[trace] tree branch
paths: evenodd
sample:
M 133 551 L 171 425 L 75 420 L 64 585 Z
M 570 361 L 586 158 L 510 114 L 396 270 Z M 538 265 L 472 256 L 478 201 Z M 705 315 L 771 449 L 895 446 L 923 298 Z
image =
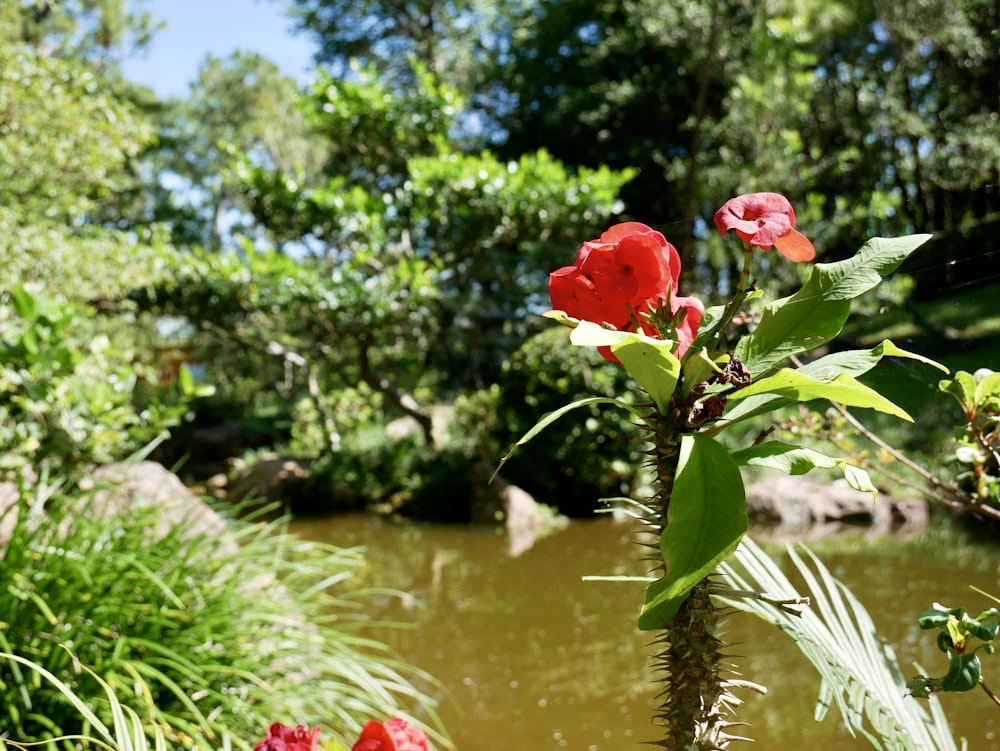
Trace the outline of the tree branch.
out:
M 370 361 L 369 352 L 371 345 L 368 335 L 362 334 L 358 338 L 360 372 L 362 380 L 374 389 L 385 396 L 406 414 L 416 420 L 429 447 L 435 448 L 432 419 L 429 413 L 409 394 L 402 389 L 395 386 L 389 381 L 375 373 Z

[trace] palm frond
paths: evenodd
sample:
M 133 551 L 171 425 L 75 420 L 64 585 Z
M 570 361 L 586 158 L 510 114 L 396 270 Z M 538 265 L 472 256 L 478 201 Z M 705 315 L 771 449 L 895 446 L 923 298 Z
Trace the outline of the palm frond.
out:
M 755 614 L 788 634 L 821 675 L 822 681 L 815 713 L 817 721 L 822 719 L 833 704 L 837 706 L 850 733 L 867 738 L 876 749 L 888 751 L 958 751 L 939 702 L 933 696 L 925 702 L 908 696 L 904 678 L 892 648 L 878 636 L 874 623 L 863 605 L 844 584 L 835 579 L 816 556 L 803 547 L 805 559 L 789 546 L 788 555 L 804 581 L 811 606 L 804 607 L 800 615 L 780 607 L 775 602 L 802 597 L 772 558 L 748 538 L 744 538 L 733 559 L 737 563 L 725 562 L 718 570 L 726 584 L 734 590 L 767 593 L 767 599 L 722 597 L 727 604 L 739 610 Z

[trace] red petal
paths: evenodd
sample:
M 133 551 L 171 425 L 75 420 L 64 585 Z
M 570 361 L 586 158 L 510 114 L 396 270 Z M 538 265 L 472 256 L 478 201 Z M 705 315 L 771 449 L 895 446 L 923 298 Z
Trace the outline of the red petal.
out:
M 718 230 L 723 236 L 729 229 L 736 229 L 744 241 L 753 243 L 752 237 L 760 230 L 757 220 L 762 218 L 768 221 L 773 217 L 780 216 L 781 234 L 787 229 L 794 228 L 795 220 L 794 213 L 790 203 L 784 196 L 776 193 L 763 192 L 741 195 L 729 200 L 716 212 L 714 219 Z M 770 248 L 773 243 L 773 237 L 763 236 L 760 245 Z M 787 221 L 787 226 L 783 225 Z
M 646 225 L 638 222 L 624 222 L 611 227 L 600 235 L 600 242 L 605 243 L 617 243 L 622 239 L 630 235 L 641 234 L 646 234 L 659 235 L 661 239 L 665 240 L 662 235 Z
M 663 248 L 651 235 L 632 235 L 621 240 L 617 245 L 614 257 L 620 277 L 631 276 L 635 283 L 629 282 L 627 297 L 635 308 L 644 300 L 662 291 L 668 284 L 669 265 L 663 255 Z M 622 292 L 627 289 L 622 282 Z
M 787 233 L 778 238 L 774 242 L 774 247 L 784 256 L 789 260 L 795 262 L 806 262 L 811 261 L 815 258 L 816 252 L 814 247 L 810 240 L 796 230 L 792 229 Z

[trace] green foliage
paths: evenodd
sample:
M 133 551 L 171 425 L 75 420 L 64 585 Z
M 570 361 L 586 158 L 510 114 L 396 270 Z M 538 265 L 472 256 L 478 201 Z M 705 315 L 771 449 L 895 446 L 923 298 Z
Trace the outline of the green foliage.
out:
M 414 84 L 402 90 L 395 89 L 372 68 L 362 69 L 352 63 L 353 78 L 337 80 L 328 74 L 313 86 L 314 127 L 329 143 L 330 157 L 324 168 L 328 174 L 340 174 L 369 189 L 385 191 L 398 187 L 411 159 L 435 154 L 441 139 L 447 138 L 456 125 L 457 114 L 466 106 L 458 90 L 441 82 L 429 71 L 425 62 L 412 60 Z
M 786 358 L 829 341 L 840 332 L 850 312 L 850 301 L 878 285 L 882 277 L 894 271 L 905 258 L 929 239 L 927 234 L 892 239 L 872 238 L 852 258 L 832 264 L 815 264 L 802 288 L 790 297 L 778 300 L 765 306 L 760 322 L 753 332 L 741 339 L 734 352 L 755 378 L 761 377 Z
M 973 374 L 959 370 L 951 380 L 942 380 L 939 384 L 939 390 L 955 398 L 962 410 L 965 424 L 955 429 L 953 440 L 955 447 L 955 458 L 963 470 L 955 478 L 967 487 L 971 494 L 973 504 L 988 503 L 995 507 L 1000 505 L 1000 430 L 997 425 L 997 417 L 1000 413 L 1000 374 L 987 369 L 982 369 Z
M 116 0 L 72 0 L 48 1 L 14 0 L 4 3 L 0 11 L 0 37 L 6 45 L 24 45 L 44 51 L 49 55 L 85 61 L 91 65 L 107 67 L 113 65 L 124 51 L 132 52 L 145 46 L 158 26 L 155 20 L 148 11 L 140 10 Z
M 34 55 L 5 45 L 0 50 L 0 147 L 0 205 L 11 207 L 22 222 L 35 221 L 53 225 L 78 220 L 101 199 L 122 186 L 122 165 L 139 151 L 150 135 L 148 128 L 137 118 L 133 110 L 115 97 L 104 80 L 78 63 Z
M 727 450 L 710 437 L 697 434 L 682 437 L 674 487 L 660 544 L 666 575 L 647 587 L 645 602 L 638 620 L 639 629 L 658 629 L 673 618 L 693 587 L 733 553 L 746 531 L 748 524 L 745 493 L 739 468 Z
M 851 735 L 861 734 L 877 749 L 958 751 L 939 703 L 932 696 L 926 708 L 907 696 L 907 686 L 892 648 L 880 638 L 870 614 L 845 585 L 838 581 L 809 550 L 804 558 L 789 547 L 788 556 L 806 585 L 802 594 L 782 572 L 778 564 L 748 538 L 744 538 L 734 557 L 734 563 L 726 562 L 719 567 L 724 583 L 734 591 L 726 597 L 726 603 L 739 610 L 751 613 L 777 626 L 792 639 L 823 678 L 815 712 L 817 721 L 823 719 L 832 705 L 837 707 Z M 744 595 L 749 592 L 767 592 L 759 598 Z
M 505 366 L 490 408 L 482 411 L 480 425 L 489 427 L 480 443 L 480 452 L 493 459 L 527 434 L 542 414 L 554 415 L 569 403 L 592 398 L 596 399 L 581 406 L 585 417 L 555 421 L 531 439 L 531 451 L 515 455 L 503 466 L 503 477 L 524 488 L 540 500 L 574 516 L 592 511 L 598 498 L 643 492 L 642 456 L 637 452 L 636 440 L 640 435 L 635 419 L 646 411 L 630 401 L 622 402 L 627 409 L 610 409 L 602 405 L 618 403 L 627 392 L 628 374 L 604 361 L 593 349 L 571 346 L 562 329 L 554 328 L 531 337 Z M 583 464 L 573 459 L 581 456 L 589 457 Z M 545 466 L 546 472 L 538 472 L 538 466 Z
M 142 720 L 150 739 L 161 732 L 172 747 L 219 748 L 223 743 L 246 749 L 275 718 L 316 717 L 340 737 L 351 737 L 369 717 L 391 715 L 412 701 L 428 709 L 434 702 L 414 689 L 411 680 L 427 681 L 358 631 L 365 624 L 357 586 L 365 565 L 359 552 L 297 541 L 282 532 L 280 523 L 234 523 L 229 545 L 181 521 L 164 526 L 158 510 L 137 504 L 111 523 L 90 519 L 85 509 L 91 497 L 67 486 L 25 485 L 2 519 L 10 534 L 0 555 L 0 652 L 16 654 L 63 682 L 41 681 L 23 664 L 0 658 L 0 725 L 18 741 L 42 741 L 99 728 L 66 699 L 67 690 L 89 706 L 105 726 L 114 722 L 107 687 Z
M 504 32 L 510 16 L 510 8 L 519 6 L 519 0 L 458 0 L 444 4 L 422 0 L 405 5 L 369 0 L 293 0 L 289 12 L 300 30 L 309 34 L 319 43 L 316 61 L 344 77 L 355 60 L 376 71 L 379 77 L 404 88 L 415 80 L 411 59 L 419 59 L 434 74 L 466 91 L 473 91 L 481 80 L 482 68 Z
M 973 617 L 960 608 L 947 608 L 936 603 L 934 607 L 917 617 L 921 630 L 938 630 L 937 647 L 948 656 L 948 673 L 940 678 L 917 677 L 907 682 L 907 686 L 916 697 L 925 698 L 935 691 L 966 692 L 978 687 L 982 679 L 982 669 L 979 652 L 991 654 L 995 651 L 993 643 L 1000 629 L 1000 612 L 995 608 L 990 608 Z
M 115 207 L 114 222 L 145 226 L 153 222 L 169 227 L 171 238 L 178 245 L 200 245 L 216 250 L 224 246 L 232 250 L 233 229 L 227 228 L 248 204 L 242 189 L 244 169 L 255 167 L 294 175 L 327 159 L 323 141 L 312 133 L 298 83 L 274 63 L 255 53 L 238 51 L 223 59 L 208 55 L 199 67 L 198 75 L 186 99 L 173 100 L 152 108 L 150 118 L 158 128 L 157 142 L 145 150 L 135 166 L 136 174 L 155 175 L 155 180 L 138 180 L 126 200 Z M 253 228 L 241 228 L 239 219 L 236 228 L 253 233 Z
M 280 243 L 292 243 L 336 264 L 365 265 L 387 279 L 399 278 L 414 261 L 428 264 L 436 273 L 428 285 L 434 300 L 413 299 L 401 307 L 426 325 L 410 327 L 413 349 L 426 345 L 420 357 L 455 385 L 493 382 L 503 361 L 532 330 L 525 316 L 543 300 L 545 276 L 538 271 L 554 265 L 574 248 L 580 235 L 595 232 L 621 209 L 616 193 L 632 174 L 600 168 L 571 171 L 543 151 L 504 161 L 489 152 L 469 153 L 459 120 L 462 95 L 415 60 L 412 87 L 395 88 L 364 68 L 355 80 L 324 79 L 312 92 L 313 124 L 328 145 L 329 157 L 319 174 L 244 167 L 245 197 L 257 221 Z
M 33 466 L 42 461 L 68 465 L 79 462 L 108 462 L 134 453 L 170 427 L 177 424 L 195 398 L 208 392 L 186 376 L 161 386 L 154 368 L 142 367 L 130 353 L 118 350 L 107 336 L 88 336 L 87 310 L 65 300 L 49 297 L 35 288 L 21 286 L 0 297 L 0 468 L 9 469 Z

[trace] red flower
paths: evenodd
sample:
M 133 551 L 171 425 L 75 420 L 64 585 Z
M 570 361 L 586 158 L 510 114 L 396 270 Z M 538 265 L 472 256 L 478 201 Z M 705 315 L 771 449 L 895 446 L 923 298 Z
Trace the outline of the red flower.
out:
M 795 216 L 790 202 L 780 194 L 765 192 L 738 196 L 726 202 L 716 213 L 714 219 L 719 232 L 724 236 L 728 230 L 734 229 L 742 240 L 764 250 L 774 247 L 785 257 L 794 262 L 810 261 L 815 258 L 815 248 L 807 238 L 795 230 Z
M 406 721 L 400 718 L 392 718 L 383 723 L 375 720 L 369 721 L 364 727 L 357 742 L 352 746 L 352 751 L 432 751 L 426 734 L 418 728 L 409 726 Z
M 317 739 L 320 730 L 319 726 L 310 730 L 300 724 L 294 728 L 277 723 L 273 723 L 268 729 L 266 736 L 254 746 L 254 751 L 318 751 Z
M 676 292 L 681 266 L 679 254 L 662 234 L 641 223 L 627 222 L 610 227 L 599 239 L 584 243 L 573 266 L 563 267 L 550 274 L 549 289 L 553 308 L 564 312 L 571 317 L 609 325 L 618 330 L 635 331 L 637 325 L 652 336 L 660 336 L 646 317 L 669 299 L 669 313 L 674 316 L 684 309 L 685 314 L 676 329 L 678 341 L 677 355 L 681 357 L 693 340 L 703 313 L 703 305 L 694 298 L 676 297 Z M 618 361 L 601 347 L 602 353 L 608 360 Z

